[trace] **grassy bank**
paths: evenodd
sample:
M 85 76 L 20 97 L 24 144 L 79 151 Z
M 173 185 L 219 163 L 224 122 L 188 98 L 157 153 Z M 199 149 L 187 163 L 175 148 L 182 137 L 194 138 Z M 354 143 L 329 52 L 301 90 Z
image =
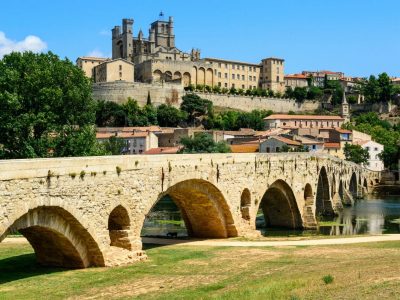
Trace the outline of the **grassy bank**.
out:
M 58 299 L 62 298 L 97 299 L 128 299 L 137 297 L 141 299 L 377 299 L 395 299 L 400 293 L 400 278 L 398 272 L 400 268 L 400 242 L 386 242 L 382 243 L 321 247 L 237 248 L 179 246 L 147 247 L 148 261 L 130 266 L 114 268 L 95 268 L 83 270 L 65 270 L 53 268 L 46 268 L 36 265 L 33 251 L 29 245 L 21 244 L 0 244 L 0 299 Z

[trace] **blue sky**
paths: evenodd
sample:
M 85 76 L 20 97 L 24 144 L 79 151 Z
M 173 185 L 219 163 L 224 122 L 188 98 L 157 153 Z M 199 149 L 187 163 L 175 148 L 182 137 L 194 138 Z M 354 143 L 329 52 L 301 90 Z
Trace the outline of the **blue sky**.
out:
M 147 37 L 149 24 L 156 19 L 161 9 L 168 16 L 174 16 L 177 47 L 188 52 L 193 46 L 202 50 L 202 57 L 214 57 L 259 63 L 262 58 L 274 56 L 286 59 L 286 73 L 293 73 L 305 70 L 324 70 L 342 71 L 351 76 L 367 76 L 385 71 L 392 76 L 400 76 L 400 0 L 302 0 L 271 1 L 267 0 L 208 0 L 200 1 L 160 0 L 122 0 L 118 1 L 88 0 L 2 0 L 0 6 L 0 55 L 12 49 L 50 50 L 63 57 L 67 57 L 75 61 L 77 57 L 95 53 L 107 55 L 111 53 L 110 31 L 113 26 L 121 24 L 121 19 L 129 17 L 135 19 L 134 30 L 135 34 L 142 29 Z

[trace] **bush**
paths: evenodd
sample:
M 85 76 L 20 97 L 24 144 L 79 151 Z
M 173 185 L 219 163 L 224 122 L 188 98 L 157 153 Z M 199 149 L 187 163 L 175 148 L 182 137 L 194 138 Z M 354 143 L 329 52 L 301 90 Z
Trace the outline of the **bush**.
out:
M 330 275 L 327 275 L 323 277 L 322 280 L 323 280 L 325 284 L 329 284 L 333 282 L 334 278 L 334 277 Z

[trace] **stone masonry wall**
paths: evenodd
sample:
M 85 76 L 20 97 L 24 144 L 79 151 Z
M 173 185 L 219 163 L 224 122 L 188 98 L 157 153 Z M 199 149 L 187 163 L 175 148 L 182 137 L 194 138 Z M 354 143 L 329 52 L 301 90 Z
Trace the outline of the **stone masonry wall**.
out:
M 150 92 L 151 100 L 154 105 L 158 106 L 164 103 L 169 103 L 176 106 L 180 105 L 182 96 L 186 94 L 181 84 L 166 83 L 152 84 L 136 82 L 132 83 L 121 81 L 115 82 L 99 83 L 93 84 L 93 95 L 96 100 L 107 100 L 116 102 L 120 104 L 125 102 L 129 97 L 136 100 L 141 105 L 145 105 L 147 100 L 148 93 Z M 292 99 L 266 98 L 234 95 L 229 95 L 205 93 L 196 93 L 201 97 L 209 100 L 213 102 L 214 106 L 223 107 L 244 111 L 250 111 L 254 109 L 267 110 L 271 110 L 277 113 L 286 113 L 290 111 L 298 112 L 310 112 L 319 108 L 321 104 L 317 101 L 305 101 L 301 104 Z

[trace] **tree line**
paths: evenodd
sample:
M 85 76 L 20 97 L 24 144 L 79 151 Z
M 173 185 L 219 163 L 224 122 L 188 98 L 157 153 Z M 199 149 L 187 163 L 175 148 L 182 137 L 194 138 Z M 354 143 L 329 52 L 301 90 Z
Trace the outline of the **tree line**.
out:
M 109 101 L 98 101 L 96 108 L 96 125 L 100 127 L 146 126 L 153 125 L 158 125 L 162 127 L 175 127 L 202 126 L 206 129 L 237 130 L 241 128 L 251 128 L 255 130 L 263 130 L 264 126 L 263 118 L 271 114 L 273 111 L 258 110 L 254 110 L 250 112 L 226 111 L 216 113 L 212 102 L 197 95 L 191 93 L 182 97 L 182 101 L 180 108 L 167 104 L 163 104 L 157 107 L 153 106 L 149 100 L 144 107 L 140 107 L 136 101 L 132 99 L 128 99 L 127 103 L 121 104 Z

